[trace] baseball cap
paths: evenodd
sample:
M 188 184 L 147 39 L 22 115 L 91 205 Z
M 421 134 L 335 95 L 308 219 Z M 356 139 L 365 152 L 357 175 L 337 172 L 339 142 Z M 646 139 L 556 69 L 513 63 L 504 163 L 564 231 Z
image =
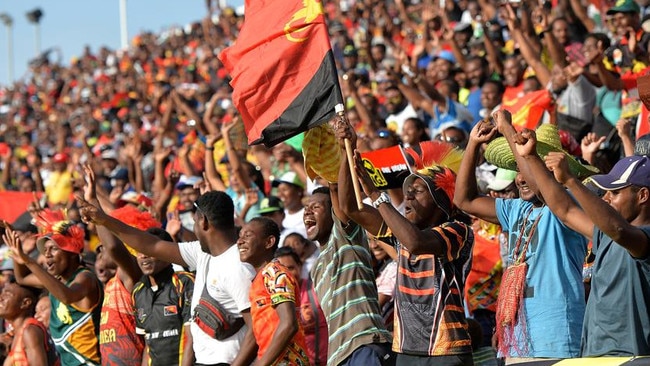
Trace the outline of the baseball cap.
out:
M 342 23 L 341 23 L 337 21 L 330 23 L 329 29 L 331 34 L 332 34 L 345 31 L 345 28 Z
M 615 6 L 611 8 L 607 11 L 607 15 L 611 15 L 617 13 L 639 13 L 640 9 L 639 5 L 633 0 L 618 0 L 615 5 Z
M 110 179 L 121 180 L 128 180 L 128 169 L 124 168 L 118 168 L 111 173 L 109 177 Z
M 279 211 L 283 211 L 283 205 L 281 201 L 278 197 L 274 196 L 270 196 L 262 199 L 260 203 L 260 207 L 258 211 L 260 215 L 271 213 Z
M 434 61 L 438 59 L 443 59 L 455 65 L 456 63 L 456 59 L 452 52 L 447 50 L 441 50 L 432 57 Z
M 639 186 L 650 187 L 650 159 L 645 156 L 631 156 L 623 159 L 616 163 L 610 172 L 604 175 L 595 175 L 591 177 L 591 181 L 600 188 L 607 191 L 616 190 L 633 185 Z
M 122 194 L 118 201 L 118 206 L 123 206 L 127 204 L 132 204 L 138 206 L 149 207 L 153 207 L 153 200 L 144 194 L 136 192 L 132 190 L 128 190 Z
M 68 155 L 64 153 L 56 153 L 52 158 L 52 162 L 57 163 L 66 163 L 68 160 Z
M 346 45 L 343 51 L 343 56 L 357 56 L 357 52 L 356 48 L 352 45 Z
M 181 175 L 181 176 L 177 184 L 176 183 L 176 188 L 180 190 L 184 189 L 188 187 L 193 187 L 198 183 L 202 181 L 202 177 L 196 176 L 191 176 Z
M 12 258 L 4 258 L 1 262 L 0 267 L 0 271 L 13 270 L 14 268 L 14 263 Z
M 516 177 L 517 173 L 516 171 L 509 170 L 502 168 L 498 168 L 496 172 L 495 177 L 487 186 L 487 189 L 494 191 L 502 191 L 513 183 Z
M 304 184 L 295 172 L 285 172 L 279 179 L 273 180 L 272 185 L 273 187 L 277 187 L 280 183 L 285 183 L 290 184 L 296 186 L 301 189 L 302 189 L 306 188 Z
M 113 149 L 105 149 L 101 154 L 101 158 L 107 160 L 117 160 L 118 156 L 117 152 Z

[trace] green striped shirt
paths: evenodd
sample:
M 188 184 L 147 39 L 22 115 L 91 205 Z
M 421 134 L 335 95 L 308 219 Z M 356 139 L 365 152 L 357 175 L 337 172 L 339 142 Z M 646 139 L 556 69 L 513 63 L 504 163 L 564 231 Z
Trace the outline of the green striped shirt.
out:
M 321 247 L 321 252 L 311 271 L 312 280 L 329 328 L 328 365 L 339 365 L 358 348 L 366 344 L 391 342 L 391 336 L 384 326 L 379 307 L 377 290 L 368 243 L 365 233 L 359 226 L 352 222 L 349 224 L 354 226 L 353 232 L 348 236 L 338 220 L 332 213 L 334 223 L 328 243 Z

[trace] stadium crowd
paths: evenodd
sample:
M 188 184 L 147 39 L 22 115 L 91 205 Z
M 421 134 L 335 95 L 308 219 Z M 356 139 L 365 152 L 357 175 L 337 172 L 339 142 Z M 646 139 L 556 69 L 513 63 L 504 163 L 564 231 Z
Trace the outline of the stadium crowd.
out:
M 346 109 L 326 125 L 316 155 L 303 133 L 270 148 L 248 145 L 244 126 L 233 103 L 229 76 L 217 55 L 236 40 L 245 18 L 229 7 L 220 9 L 207 0 L 210 16 L 187 27 L 136 35 L 127 50 L 87 49 L 68 64 L 57 64 L 44 55 L 30 62 L 28 75 L 0 89 L 0 204 L 25 213 L 0 226 L 2 236 L 0 279 L 1 354 L 5 365 L 306 365 L 497 365 L 576 358 L 650 356 L 650 114 L 643 103 L 650 91 L 637 86 L 650 64 L 650 4 L 643 0 L 512 0 L 498 3 L 494 0 L 349 0 L 323 3 Z M 400 145 L 412 171 L 398 187 L 380 191 L 361 154 Z M 7 192 L 21 192 L 30 197 L 29 205 L 16 208 Z M 363 205 L 355 202 L 355 178 L 363 192 Z M 323 167 L 327 156 L 339 156 L 335 167 Z M 347 142 L 356 150 L 351 158 L 344 150 Z

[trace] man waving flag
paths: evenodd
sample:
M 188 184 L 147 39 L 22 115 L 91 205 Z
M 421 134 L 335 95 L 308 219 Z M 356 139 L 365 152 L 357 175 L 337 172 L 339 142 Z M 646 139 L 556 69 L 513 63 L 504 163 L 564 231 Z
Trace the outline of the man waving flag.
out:
M 249 144 L 263 144 L 269 147 L 329 120 L 335 116 L 334 106 L 343 103 L 321 2 L 316 0 L 245 0 L 245 22 L 235 44 L 222 52 L 219 57 L 232 77 L 233 101 L 244 121 Z

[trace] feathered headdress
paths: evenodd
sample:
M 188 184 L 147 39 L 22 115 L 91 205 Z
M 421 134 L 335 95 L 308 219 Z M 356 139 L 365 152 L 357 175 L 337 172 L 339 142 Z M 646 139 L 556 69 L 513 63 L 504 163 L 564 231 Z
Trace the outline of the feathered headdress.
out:
M 417 170 L 433 165 L 439 165 L 449 168 L 456 173 L 460 167 L 462 159 L 463 153 L 460 149 L 449 143 L 441 141 L 424 141 L 419 144 L 419 148 L 420 152 L 416 152 L 413 148 L 406 148 L 405 150 L 413 159 Z
M 109 215 L 133 227 L 137 228 L 141 230 L 146 230 L 153 227 L 161 227 L 161 223 L 152 216 L 150 212 L 140 210 L 136 207 L 131 205 L 127 205 L 120 208 L 113 210 Z
M 112 217 L 140 230 L 146 230 L 155 227 L 161 227 L 161 223 L 153 217 L 149 211 L 143 211 L 132 205 L 127 205 L 120 208 L 113 210 L 110 214 Z M 128 244 L 124 243 L 128 251 L 135 256 L 137 252 L 131 247 Z
M 40 228 L 42 233 L 37 240 L 37 249 L 43 254 L 45 243 L 49 240 L 53 240 L 62 250 L 78 254 L 82 252 L 84 247 L 84 230 L 76 224 L 68 219 L 65 213 L 61 211 L 42 210 L 36 217 L 36 226 Z
M 436 204 L 446 213 L 448 217 L 452 217 L 453 207 L 453 196 L 455 188 L 456 173 L 460 167 L 462 159 L 462 151 L 453 145 L 440 141 L 428 141 L 420 143 L 420 154 L 410 148 L 406 149 L 406 152 L 413 157 L 417 171 L 406 178 L 403 186 L 405 190 L 417 178 L 421 178 L 426 184 Z

